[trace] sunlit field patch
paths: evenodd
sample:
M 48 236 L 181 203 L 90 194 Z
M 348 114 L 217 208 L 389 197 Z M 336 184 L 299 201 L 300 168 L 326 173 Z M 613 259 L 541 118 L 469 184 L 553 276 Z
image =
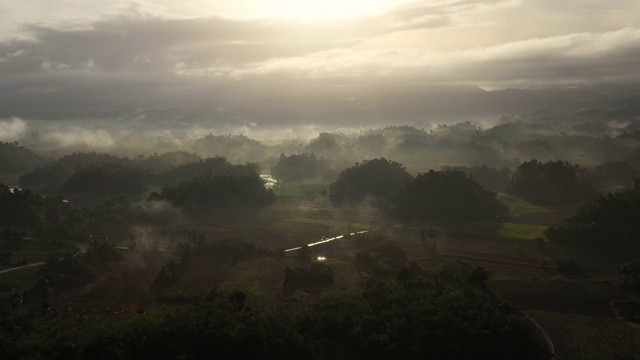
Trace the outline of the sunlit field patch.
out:
M 517 197 L 513 196 L 503 193 L 498 193 L 496 197 L 498 200 L 508 207 L 510 214 L 518 215 L 536 213 L 549 212 L 549 210 L 540 206 L 535 205 L 525 201 Z
M 279 199 L 303 198 L 312 199 L 322 197 L 323 190 L 328 191 L 329 182 L 322 179 L 310 179 L 298 182 L 280 183 L 273 190 Z
M 532 240 L 544 236 L 544 232 L 547 227 L 540 225 L 521 224 L 513 223 L 504 223 L 498 233 L 503 237 L 508 238 L 528 240 Z

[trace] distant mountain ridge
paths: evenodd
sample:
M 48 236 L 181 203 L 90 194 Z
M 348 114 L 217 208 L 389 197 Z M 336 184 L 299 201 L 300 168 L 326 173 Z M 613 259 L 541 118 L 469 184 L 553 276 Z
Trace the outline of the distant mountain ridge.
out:
M 536 111 L 566 112 L 570 113 L 598 111 L 609 116 L 637 116 L 640 112 L 640 94 L 632 93 L 618 94 L 604 93 L 592 89 L 564 88 L 538 90 L 510 89 L 488 91 L 475 87 L 444 87 L 432 89 L 398 88 L 383 93 L 368 92 L 345 98 L 346 93 L 317 96 L 306 94 L 271 94 L 268 99 L 253 98 L 245 103 L 224 107 L 207 104 L 200 106 L 175 106 L 168 102 L 166 106 L 139 104 L 123 107 L 103 101 L 79 100 L 65 107 L 55 105 L 62 100 L 55 93 L 44 96 L 8 95 L 0 96 L 0 118 L 16 117 L 41 120 L 76 119 L 116 119 L 127 122 L 134 121 L 143 125 L 159 124 L 185 126 L 194 125 L 219 126 L 260 126 L 306 124 L 339 124 L 345 126 L 415 123 L 421 121 L 435 121 L 442 122 L 491 117 L 496 118 L 503 115 L 511 116 Z

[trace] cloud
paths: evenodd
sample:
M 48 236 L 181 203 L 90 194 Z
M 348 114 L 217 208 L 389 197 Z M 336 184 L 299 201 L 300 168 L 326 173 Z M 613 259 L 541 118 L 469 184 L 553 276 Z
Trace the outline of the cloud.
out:
M 391 11 L 383 15 L 356 19 L 308 23 L 274 19 L 248 19 L 242 20 L 219 17 L 195 18 L 170 18 L 152 17 L 136 14 L 109 18 L 84 24 L 75 23 L 69 26 L 32 24 L 24 26 L 29 38 L 0 41 L 0 75 L 70 69 L 116 71 L 175 71 L 176 67 L 194 70 L 215 67 L 236 67 L 273 58 L 302 56 L 320 51 L 352 46 L 369 39 L 399 31 L 440 28 L 453 25 L 452 16 L 490 6 L 502 6 L 515 2 L 503 0 L 465 1 L 435 2 L 424 1 Z M 10 55 L 18 52 L 22 55 L 13 59 Z
M 640 28 L 627 28 L 602 34 L 586 33 L 572 34 L 554 37 L 529 39 L 488 47 L 455 52 L 433 52 L 411 49 L 401 49 L 389 51 L 372 51 L 366 52 L 346 48 L 334 49 L 294 58 L 277 58 L 234 72 L 233 75 L 238 77 L 256 75 L 283 75 L 292 74 L 303 77 L 378 75 L 382 76 L 411 73 L 418 74 L 433 81 L 459 83 L 464 82 L 496 85 L 504 81 L 518 81 L 536 83 L 554 81 L 571 83 L 575 81 L 588 82 L 598 82 L 617 76 L 640 80 L 640 67 L 637 61 L 640 55 Z
M 67 29 L 30 25 L 28 30 L 34 40 L 13 40 L 0 42 L 0 57 L 6 60 L 0 64 L 0 75 L 35 72 L 52 69 L 42 69 L 42 63 L 60 64 L 73 69 L 86 69 L 86 64 L 93 63 L 95 69 L 110 71 L 173 71 L 177 64 L 192 68 L 230 65 L 234 66 L 248 62 L 260 61 L 275 56 L 294 56 L 342 45 L 353 42 L 357 34 L 344 28 L 342 33 L 332 37 L 330 29 L 302 24 L 290 23 L 277 23 L 267 20 L 232 20 L 221 18 L 193 19 L 163 19 L 159 18 L 143 19 L 121 17 L 91 24 L 84 28 Z M 22 52 L 22 57 L 10 57 L 17 52 Z
M 115 143 L 114 137 L 106 131 L 101 129 L 93 130 L 76 126 L 64 128 L 64 131 L 59 131 L 49 132 L 42 134 L 40 140 L 45 143 L 55 143 L 57 147 L 66 147 L 64 148 L 85 146 L 88 148 L 107 148 L 112 147 Z
M 24 137 L 28 131 L 28 127 L 26 123 L 22 120 L 16 117 L 9 119 L 0 119 L 0 141 L 6 141 L 10 142 L 18 140 Z
M 305 22 L 274 18 L 231 18 L 209 13 L 200 17 L 193 17 L 195 5 L 209 3 L 197 0 L 180 5 L 167 1 L 138 2 L 101 0 L 95 5 L 77 5 L 76 0 L 64 0 L 63 7 L 72 7 L 76 15 L 89 8 L 104 10 L 106 15 L 61 21 L 59 10 L 51 21 L 34 21 L 22 26 L 21 37 L 0 38 L 0 117 L 18 116 L 31 119 L 105 119 L 100 113 L 134 112 L 152 108 L 180 108 L 185 111 L 196 108 L 230 109 L 226 114 L 205 111 L 196 122 L 219 126 L 243 126 L 266 119 L 282 124 L 294 121 L 308 122 L 322 111 L 328 120 L 344 111 L 358 118 L 371 116 L 371 108 L 340 100 L 374 94 L 382 98 L 395 98 L 400 87 L 408 89 L 405 93 L 425 94 L 436 86 L 460 84 L 488 88 L 563 86 L 638 81 L 640 77 L 637 61 L 640 49 L 640 22 L 634 15 L 640 6 L 631 0 L 613 0 L 604 5 L 596 1 L 570 0 L 559 2 L 551 0 L 438 0 L 405 2 L 383 13 L 351 19 Z M 38 6 L 32 5 L 10 5 L 12 13 L 19 14 Z M 153 122 L 150 117 L 138 123 Z
M 212 76 L 284 72 L 289 65 L 291 73 L 299 72 L 300 68 L 322 61 L 325 65 L 313 66 L 312 76 L 331 75 L 348 67 L 352 68 L 352 75 L 360 76 L 371 72 L 392 72 L 403 66 L 411 66 L 412 59 L 432 63 L 457 54 L 432 54 L 434 49 L 425 48 L 425 39 L 438 40 L 447 36 L 441 30 L 491 24 L 466 18 L 471 14 L 518 8 L 523 2 L 514 0 L 450 0 L 446 1 L 421 1 L 398 7 L 381 15 L 348 20 L 308 23 L 271 19 L 232 19 L 221 17 L 195 18 L 164 18 L 145 15 L 137 12 L 127 16 L 118 16 L 88 23 L 63 26 L 25 25 L 30 38 L 0 41 L 0 76 L 56 71 L 159 73 Z M 385 61 L 391 61 L 389 69 L 383 70 Z M 514 46 L 518 41 L 496 45 Z M 476 50 L 463 49 L 467 54 Z

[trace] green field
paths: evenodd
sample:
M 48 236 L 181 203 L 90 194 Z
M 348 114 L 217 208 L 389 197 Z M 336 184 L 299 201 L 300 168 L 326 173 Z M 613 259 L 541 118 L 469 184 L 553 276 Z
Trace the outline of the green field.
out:
M 547 227 L 542 225 L 513 223 L 509 222 L 504 223 L 495 221 L 487 221 L 485 222 L 470 222 L 445 225 L 444 227 L 450 234 L 469 235 L 477 235 L 487 237 L 505 238 L 509 239 L 528 240 L 532 240 L 538 237 L 544 237 L 544 232 Z
M 278 196 L 279 199 L 293 199 L 314 196 L 320 197 L 323 190 L 328 191 L 329 184 L 326 180 L 320 179 L 311 179 L 298 182 L 282 183 L 278 183 L 278 185 L 273 188 L 274 193 Z
M 503 223 L 501 228 L 499 229 L 499 233 L 502 237 L 514 239 L 531 240 L 535 239 L 539 237 L 544 237 L 544 232 L 547 227 L 540 225 L 523 224 L 513 223 Z
M 497 193 L 496 199 L 503 203 L 509 210 L 510 214 L 519 215 L 537 213 L 551 212 L 549 211 L 551 210 L 530 203 L 523 200 L 517 197 L 513 196 L 503 193 Z

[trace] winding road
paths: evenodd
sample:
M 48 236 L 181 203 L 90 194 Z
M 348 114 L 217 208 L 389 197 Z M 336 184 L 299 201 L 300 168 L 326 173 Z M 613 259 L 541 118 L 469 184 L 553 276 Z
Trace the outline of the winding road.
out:
M 310 247 L 337 240 L 344 238 L 347 235 L 339 235 L 334 237 L 328 238 L 322 238 L 322 240 L 317 242 L 307 244 L 306 246 Z M 363 234 L 376 231 L 378 231 L 381 229 L 368 229 L 370 230 L 366 230 L 355 232 L 350 233 L 349 235 L 352 236 Z M 299 250 L 304 246 L 300 246 L 294 248 L 286 249 L 285 252 L 289 252 Z M 402 225 L 397 225 L 391 226 L 392 228 L 397 227 Z

